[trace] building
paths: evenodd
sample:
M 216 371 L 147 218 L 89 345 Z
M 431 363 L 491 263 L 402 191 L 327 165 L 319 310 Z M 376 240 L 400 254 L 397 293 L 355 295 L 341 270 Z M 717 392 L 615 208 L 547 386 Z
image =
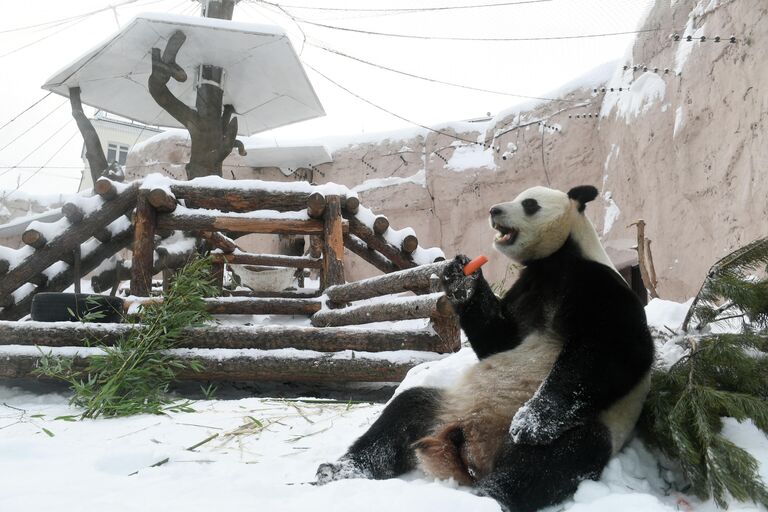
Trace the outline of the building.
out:
M 99 110 L 91 121 L 99 137 L 108 163 L 116 162 L 122 166 L 126 165 L 128 153 L 133 146 L 161 132 L 159 128 L 146 125 L 110 115 Z M 78 191 L 92 188 L 93 184 L 89 166 L 85 155 L 86 151 L 84 144 L 81 155 L 85 165 Z

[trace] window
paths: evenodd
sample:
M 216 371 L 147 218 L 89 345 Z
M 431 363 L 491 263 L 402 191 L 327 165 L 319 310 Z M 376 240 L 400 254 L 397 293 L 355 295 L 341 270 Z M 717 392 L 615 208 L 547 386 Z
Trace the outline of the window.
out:
M 116 162 L 121 165 L 125 165 L 129 148 L 127 145 L 125 145 L 114 143 L 108 143 L 107 155 L 107 159 L 108 163 Z

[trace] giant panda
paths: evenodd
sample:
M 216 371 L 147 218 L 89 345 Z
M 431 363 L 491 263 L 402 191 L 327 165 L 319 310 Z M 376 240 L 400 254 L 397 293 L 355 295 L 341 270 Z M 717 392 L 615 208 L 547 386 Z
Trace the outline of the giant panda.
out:
M 524 191 L 512 201 L 490 207 L 490 224 L 497 232 L 493 245 L 500 253 L 523 266 L 517 280 L 500 300 L 479 271 L 465 277 L 462 270 L 468 259 L 460 254 L 446 266 L 440 280 L 457 313 L 462 327 L 479 361 L 453 386 L 445 390 L 425 387 L 411 388 L 396 396 L 364 435 L 336 462 L 321 465 L 316 473 L 319 484 L 342 478 L 390 478 L 418 468 L 433 476 L 471 486 L 476 493 L 496 499 L 507 511 L 532 511 L 561 501 L 572 495 L 581 480 L 598 477 L 611 456 L 623 447 L 637 420 L 648 390 L 654 348 L 641 303 L 610 262 L 584 209 L 598 194 L 593 186 L 579 186 L 565 192 L 539 186 Z

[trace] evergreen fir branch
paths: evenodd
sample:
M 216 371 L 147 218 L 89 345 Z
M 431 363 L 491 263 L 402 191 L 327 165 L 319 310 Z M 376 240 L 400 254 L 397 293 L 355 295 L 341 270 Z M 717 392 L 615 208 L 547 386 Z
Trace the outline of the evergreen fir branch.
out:
M 733 252 L 716 262 L 710 269 L 686 316 L 682 326 L 683 330 L 688 331 L 691 320 L 697 319 L 697 329 L 716 320 L 717 316 L 724 311 L 713 314 L 723 303 L 732 305 L 727 309 L 737 309 L 745 313 L 748 318 L 764 327 L 768 327 L 768 282 L 764 279 L 757 281 L 749 281 L 750 273 L 760 270 L 765 270 L 768 265 L 768 238 L 761 238 Z
M 724 334 L 688 338 L 689 352 L 667 371 L 654 370 L 650 392 L 640 422 L 641 432 L 645 439 L 668 456 L 678 461 L 695 494 L 703 499 L 711 497 L 719 507 L 726 508 L 728 494 L 741 501 L 750 500 L 768 506 L 768 490 L 758 474 L 758 462 L 747 452 L 722 436 L 722 418 L 730 417 L 740 422 L 750 420 L 761 432 L 768 433 L 768 336 L 760 333 L 747 332 L 742 334 Z

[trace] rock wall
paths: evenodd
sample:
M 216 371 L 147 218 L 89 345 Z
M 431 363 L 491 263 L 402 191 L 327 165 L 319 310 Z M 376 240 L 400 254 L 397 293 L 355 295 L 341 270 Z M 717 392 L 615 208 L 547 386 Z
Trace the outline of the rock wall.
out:
M 236 155 L 225 161 L 225 177 L 270 179 L 301 179 L 341 183 L 357 190 L 364 205 L 388 217 L 393 228 L 414 227 L 422 247 L 441 246 L 448 257 L 460 252 L 473 256 L 484 252 L 493 258 L 483 269 L 491 281 L 511 280 L 510 264 L 490 249 L 493 233 L 486 219 L 490 205 L 511 199 L 527 187 L 542 184 L 565 190 L 579 184 L 595 184 L 602 195 L 586 209 L 614 260 L 630 261 L 634 256 L 635 230 L 628 225 L 643 218 L 652 244 L 662 298 L 681 300 L 695 293 L 709 266 L 732 249 L 768 233 L 768 178 L 763 170 L 768 160 L 765 125 L 768 108 L 768 50 L 757 42 L 768 40 L 768 6 L 764 0 L 703 0 L 696 4 L 682 0 L 658 0 L 648 17 L 638 38 L 624 59 L 578 80 L 554 101 L 540 101 L 504 112 L 487 122 L 464 122 L 369 137 L 333 150 L 333 163 L 320 166 L 313 174 L 286 178 L 274 169 L 248 169 L 238 165 Z M 348 279 L 357 279 L 377 272 L 353 255 L 349 255 Z M 143 156 L 132 161 L 153 170 L 149 156 L 168 163 L 170 159 L 156 156 L 161 148 L 145 146 Z M 650 71 L 632 70 L 633 64 L 646 65 Z M 679 42 L 669 37 L 674 31 L 682 36 Z M 710 40 L 717 35 L 724 39 L 719 44 Z M 738 37 L 735 44 L 726 42 L 731 35 Z M 171 149 L 183 157 L 177 144 Z

